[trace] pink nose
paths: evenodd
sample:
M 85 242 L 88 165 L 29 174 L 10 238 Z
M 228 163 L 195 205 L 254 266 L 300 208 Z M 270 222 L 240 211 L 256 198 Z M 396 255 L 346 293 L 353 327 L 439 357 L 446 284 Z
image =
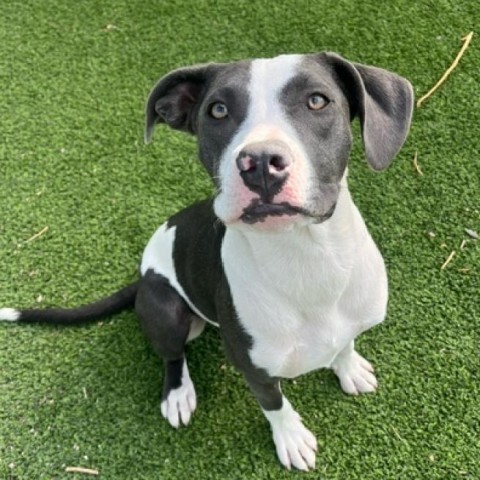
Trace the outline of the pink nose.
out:
M 278 172 L 281 172 L 291 165 L 291 159 L 280 154 L 270 154 L 266 153 L 258 155 L 249 153 L 243 150 L 237 158 L 237 165 L 240 171 L 243 172 L 253 171 L 259 168 L 268 170 L 268 173 L 274 175 Z
M 260 142 L 258 143 L 249 145 L 240 152 L 236 160 L 237 167 L 244 182 L 247 187 L 254 192 L 259 193 L 264 201 L 271 201 L 271 198 L 280 191 L 288 176 L 288 171 L 293 162 L 293 160 L 288 148 L 279 142 Z

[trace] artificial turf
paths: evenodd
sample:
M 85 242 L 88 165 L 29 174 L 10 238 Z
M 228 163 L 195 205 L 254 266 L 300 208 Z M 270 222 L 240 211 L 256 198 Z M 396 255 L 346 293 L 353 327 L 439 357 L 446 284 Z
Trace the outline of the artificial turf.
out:
M 144 146 L 142 138 L 144 99 L 155 81 L 174 67 L 208 61 L 225 61 L 290 52 L 336 51 L 350 59 L 394 70 L 412 80 L 417 95 L 425 93 L 457 54 L 463 36 L 480 25 L 479 2 L 465 0 L 407 1 L 217 1 L 3 0 L 0 9 L 0 306 L 72 306 L 104 296 L 134 279 L 142 249 L 157 226 L 178 209 L 213 192 L 209 180 L 196 161 L 194 139 L 161 126 L 152 145 Z M 409 140 L 389 171 L 375 175 L 365 164 L 358 135 L 350 166 L 350 184 L 353 195 L 385 257 L 389 272 L 391 294 L 387 322 L 363 335 L 356 345 L 375 364 L 380 384 L 378 393 L 353 399 L 342 393 L 332 372 L 322 370 L 282 384 L 284 390 L 320 443 L 316 470 L 305 477 L 323 479 L 480 479 L 480 331 L 480 246 L 464 229 L 480 231 L 479 87 L 480 77 L 478 41 L 476 37 L 448 82 L 416 113 Z M 89 477 L 64 471 L 67 465 L 98 469 L 103 479 L 282 479 L 302 474 L 285 472 L 277 461 L 268 426 L 240 375 L 226 362 L 216 330 L 209 330 L 189 348 L 190 369 L 197 389 L 199 407 L 189 428 L 175 431 L 161 417 L 159 407 L 163 368 L 142 336 L 132 311 L 83 328 L 0 325 L 0 478 L 12 480 L 77 479 Z M 453 249 L 457 252 L 445 270 L 439 269 Z M 411 166 L 416 151 L 423 177 Z

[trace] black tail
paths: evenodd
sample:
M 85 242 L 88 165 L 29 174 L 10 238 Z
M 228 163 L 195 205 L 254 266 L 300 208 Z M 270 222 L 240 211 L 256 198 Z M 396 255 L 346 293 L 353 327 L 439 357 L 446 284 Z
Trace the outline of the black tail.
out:
M 74 325 L 96 320 L 119 312 L 130 307 L 134 306 L 138 288 L 138 281 L 116 292 L 110 296 L 87 305 L 70 309 L 55 308 L 49 309 L 34 309 L 18 310 L 5 308 L 0 310 L 0 320 L 8 320 L 23 323 L 39 323 L 69 325 Z

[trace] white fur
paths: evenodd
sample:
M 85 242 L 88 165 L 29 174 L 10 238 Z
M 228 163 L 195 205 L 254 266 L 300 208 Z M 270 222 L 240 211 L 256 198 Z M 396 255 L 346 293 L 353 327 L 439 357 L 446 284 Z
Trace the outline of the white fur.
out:
M 202 319 L 218 327 L 218 323 L 212 321 L 204 316 L 195 306 L 188 297 L 178 281 L 173 260 L 173 248 L 175 237 L 176 227 L 167 228 L 167 223 L 163 223 L 157 230 L 149 241 L 144 251 L 141 264 L 141 274 L 144 275 L 150 268 L 156 273 L 162 275 L 168 279 L 171 285 L 182 297 L 193 311 Z
M 336 210 L 332 218 L 321 224 L 297 227 L 288 232 L 270 233 L 227 229 L 222 249 L 222 259 L 239 320 L 254 341 L 249 355 L 255 365 L 266 370 L 273 377 L 294 377 L 315 369 L 332 366 L 338 354 L 346 349 L 359 333 L 384 320 L 387 300 L 387 279 L 383 260 L 350 196 L 344 178 Z
M 249 144 L 271 140 L 279 140 L 287 145 L 291 152 L 295 168 L 291 175 L 293 181 L 303 187 L 299 189 L 299 194 L 302 198 L 297 199 L 298 206 L 302 206 L 306 201 L 310 187 L 308 183 L 313 177 L 310 164 L 307 160 L 307 156 L 295 130 L 284 114 L 278 98 L 282 89 L 295 74 L 302 55 L 283 55 L 272 59 L 261 59 L 252 61 L 250 81 L 248 87 L 250 100 L 247 116 L 225 150 L 220 160 L 219 174 L 221 187 L 219 195 L 215 198 L 214 207 L 216 215 L 226 224 L 236 221 L 251 199 L 257 197 L 244 186 L 239 174 L 236 159 L 241 150 Z
M 371 364 L 354 350 L 354 342 L 352 341 L 343 351 L 338 354 L 332 366 L 333 369 L 340 381 L 341 386 L 344 392 L 353 395 L 357 395 L 360 393 L 367 393 L 375 391 L 378 385 L 377 381 L 373 373 L 374 370 Z
M 289 469 L 293 466 L 300 470 L 307 471 L 315 468 L 315 453 L 317 449 L 317 443 L 315 437 L 303 424 L 299 415 L 293 408 L 287 399 L 283 397 L 282 409 L 270 411 L 262 410 L 270 423 L 278 457 L 280 461 L 285 467 Z
M 0 308 L 0 321 L 9 321 L 13 322 L 18 321 L 19 317 L 20 319 L 21 312 L 15 309 L 11 308 Z
M 192 415 L 196 408 L 196 395 L 193 383 L 190 377 L 186 360 L 185 360 L 183 365 L 181 382 L 181 386 L 170 391 L 166 399 L 161 402 L 161 411 L 164 418 L 167 419 L 171 426 L 178 429 L 182 423 L 186 427 L 189 423 Z

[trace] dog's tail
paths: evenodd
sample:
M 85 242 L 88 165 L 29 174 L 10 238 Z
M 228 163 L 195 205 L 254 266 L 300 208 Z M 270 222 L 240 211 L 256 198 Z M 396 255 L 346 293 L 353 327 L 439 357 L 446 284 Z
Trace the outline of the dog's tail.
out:
M 130 307 L 134 306 L 138 288 L 138 281 L 121 289 L 110 296 L 84 306 L 69 309 L 65 308 L 31 309 L 19 310 L 12 308 L 0 308 L 0 321 L 8 321 L 22 323 L 38 323 L 68 325 L 75 325 L 100 319 L 100 318 L 112 315 Z

